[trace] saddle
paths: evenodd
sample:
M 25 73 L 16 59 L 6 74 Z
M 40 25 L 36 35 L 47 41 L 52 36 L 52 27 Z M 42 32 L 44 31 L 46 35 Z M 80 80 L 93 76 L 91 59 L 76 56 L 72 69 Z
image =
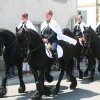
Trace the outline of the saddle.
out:
M 52 52 L 52 48 L 51 44 L 47 43 L 49 44 L 45 43 L 45 49 L 46 53 L 49 58 L 53 58 L 53 57 L 52 54 L 53 56 Z M 59 45 L 57 45 L 57 50 L 58 58 L 61 58 L 63 55 L 63 50 L 61 46 Z

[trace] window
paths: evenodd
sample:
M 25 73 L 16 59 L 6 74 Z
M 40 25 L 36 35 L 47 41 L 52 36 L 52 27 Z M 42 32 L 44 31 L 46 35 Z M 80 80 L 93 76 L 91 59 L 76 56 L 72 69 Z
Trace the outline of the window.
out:
M 83 11 L 79 10 L 78 13 L 78 14 L 82 15 L 83 19 L 83 22 L 86 23 L 87 23 L 87 10 L 81 10 Z

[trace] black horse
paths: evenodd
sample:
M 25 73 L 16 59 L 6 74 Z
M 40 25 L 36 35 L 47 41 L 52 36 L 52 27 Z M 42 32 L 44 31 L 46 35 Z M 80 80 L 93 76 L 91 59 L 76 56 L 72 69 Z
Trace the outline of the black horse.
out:
M 79 78 L 82 79 L 83 79 L 83 75 L 84 76 L 82 71 L 80 67 L 81 58 L 80 60 L 81 55 L 83 55 L 84 53 L 84 47 L 80 44 L 79 40 L 75 35 L 73 32 L 70 32 L 72 31 L 67 28 L 64 28 L 62 31 L 64 35 L 70 36 L 71 37 L 77 40 L 77 43 L 74 47 L 73 55 L 74 53 L 73 58 L 74 56 L 77 60 L 77 68 L 79 72 Z M 75 63 L 75 62 L 74 61 L 74 63 Z M 86 70 L 87 70 L 87 69 L 86 68 Z
M 21 50 L 17 44 L 16 40 L 16 36 L 10 31 L 6 29 L 0 29 L 0 54 L 4 53 L 3 54 L 3 56 L 5 64 L 4 77 L 3 75 L 2 83 L 0 89 L 0 97 L 3 97 L 7 92 L 6 85 L 7 79 L 7 75 L 9 71 L 9 67 L 12 66 L 17 66 L 18 71 L 18 75 L 20 82 L 20 86 L 18 90 L 21 94 L 22 93 L 25 91 L 25 85 L 23 81 L 22 71 L 22 67 L 23 57 L 21 57 Z
M 28 57 L 29 64 L 34 75 L 36 83 L 36 87 L 38 92 L 35 96 L 33 94 L 32 99 L 37 99 L 37 100 L 41 99 L 42 95 L 46 94 L 47 93 L 47 89 L 49 91 L 51 90 L 48 88 L 47 87 L 45 91 L 44 81 L 44 77 L 47 81 L 51 82 L 52 80 L 52 78 L 49 73 L 50 73 L 50 69 L 54 62 L 54 59 L 53 58 L 49 58 L 46 54 L 45 49 L 45 45 L 41 37 L 38 33 L 33 30 L 29 29 L 25 29 L 21 28 L 22 29 L 16 29 L 16 32 L 17 40 L 20 46 L 24 51 L 25 52 L 27 53 L 25 54 L 24 52 L 24 54 L 29 56 Z M 55 94 L 59 93 L 60 83 L 63 77 L 65 71 L 67 71 L 67 73 L 69 76 L 71 80 L 71 83 L 70 88 L 75 88 L 77 84 L 76 78 L 72 75 L 72 67 L 70 66 L 68 66 L 72 59 L 73 55 L 73 45 L 69 45 L 71 44 L 65 42 L 61 40 L 57 42 L 59 43 L 58 44 L 62 47 L 64 52 L 62 53 L 64 53 L 62 57 L 60 58 L 59 59 L 59 63 L 60 63 L 62 67 L 61 66 L 61 71 L 58 82 L 57 82 L 56 86 L 53 90 L 52 92 Z
M 99 63 L 98 68 L 99 73 L 100 71 L 100 36 L 99 38 L 100 33 L 97 34 L 91 27 L 87 27 L 84 32 L 86 42 L 87 46 L 87 51 L 88 51 L 87 55 L 89 63 L 89 68 L 91 72 L 90 79 L 90 81 L 93 81 L 95 72 L 95 62 L 96 64 L 95 58 L 97 58 Z M 86 75 L 88 72 L 87 70 L 87 72 Z

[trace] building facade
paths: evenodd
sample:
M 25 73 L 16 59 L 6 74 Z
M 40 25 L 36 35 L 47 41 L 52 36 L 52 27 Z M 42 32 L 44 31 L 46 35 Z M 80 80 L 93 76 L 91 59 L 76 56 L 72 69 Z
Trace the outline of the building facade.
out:
M 1 0 L 0 3 L 0 28 L 6 28 L 14 32 L 15 32 L 15 27 L 20 23 L 21 19 L 21 13 L 23 12 L 27 12 L 29 14 L 29 18 L 35 25 L 37 29 L 41 26 L 40 25 L 44 20 L 44 16 L 45 12 L 47 9 L 51 9 L 54 13 L 54 19 L 59 23 L 62 28 L 66 27 L 68 25 L 69 21 L 72 17 L 76 16 L 77 12 L 77 0 Z
M 94 28 L 96 25 L 98 21 L 97 18 L 97 0 L 82 0 L 78 0 L 78 12 L 82 14 L 83 16 L 83 21 L 89 26 L 90 25 Z M 98 0 L 99 2 L 100 0 Z
M 96 0 L 96 11 L 97 15 L 96 19 L 99 24 L 100 22 L 100 0 Z
M 15 33 L 15 27 L 17 27 L 21 20 L 21 15 L 23 12 L 27 12 L 29 14 L 29 18 L 33 23 L 37 29 L 39 31 L 40 31 L 40 27 L 41 23 L 45 20 L 45 14 L 46 10 L 51 9 L 54 13 L 54 19 L 60 24 L 61 28 L 65 28 L 67 26 L 71 27 L 69 23 L 71 19 L 77 15 L 77 0 L 0 0 L 0 28 L 5 28 L 10 30 Z M 0 68 L 2 65 L 2 60 L 1 62 L 2 58 L 4 57 L 0 57 L 1 60 L 0 61 Z

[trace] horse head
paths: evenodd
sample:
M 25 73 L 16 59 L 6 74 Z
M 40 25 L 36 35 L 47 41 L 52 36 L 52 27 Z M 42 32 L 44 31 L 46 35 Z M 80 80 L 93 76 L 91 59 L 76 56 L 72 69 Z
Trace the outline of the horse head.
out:
M 83 33 L 84 34 L 84 38 L 86 43 L 90 43 L 94 40 L 96 36 L 96 32 L 91 28 L 91 26 L 87 27 L 86 27 Z
M 28 42 L 25 30 L 26 29 L 22 28 L 18 29 L 16 26 L 16 32 L 17 42 L 19 46 L 21 49 L 21 53 L 22 57 L 25 57 L 23 58 L 27 57 L 28 47 L 28 45 L 29 47 Z
M 42 39 L 39 34 L 35 31 L 31 29 L 26 28 L 22 28 L 18 29 L 16 27 L 16 34 L 18 45 L 19 45 L 21 49 L 24 54 L 24 55 L 28 55 L 28 53 L 32 51 L 32 52 L 37 50 L 37 49 L 43 45 L 43 43 Z

